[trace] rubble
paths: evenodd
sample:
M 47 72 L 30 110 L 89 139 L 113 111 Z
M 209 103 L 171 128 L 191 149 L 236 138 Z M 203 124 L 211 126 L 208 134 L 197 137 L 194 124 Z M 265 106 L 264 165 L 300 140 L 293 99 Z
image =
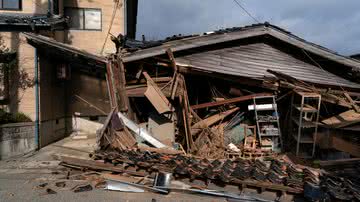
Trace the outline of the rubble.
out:
M 149 43 L 127 40 L 120 35 L 123 45 L 116 39 L 117 53 L 104 58 L 106 65 L 106 80 L 111 110 L 101 130 L 97 131 L 97 150 L 91 155 L 92 161 L 70 157 L 61 157 L 62 165 L 70 168 L 100 172 L 100 177 L 108 182 L 106 189 L 133 192 L 151 191 L 166 194 L 173 190 L 178 190 L 215 195 L 232 198 L 245 199 L 241 196 L 207 189 L 208 183 L 216 183 L 222 185 L 235 185 L 242 188 L 249 187 L 277 192 L 301 195 L 311 200 L 318 200 L 326 198 L 345 200 L 355 200 L 359 198 L 357 179 L 331 171 L 327 168 L 315 169 L 311 158 L 321 158 L 322 152 L 330 152 L 334 149 L 352 147 L 343 150 L 356 157 L 360 156 L 360 144 L 337 141 L 342 147 L 329 147 L 324 149 L 320 146 L 336 137 L 347 138 L 351 137 L 358 138 L 356 128 L 347 128 L 360 123 L 359 112 L 360 85 L 350 80 L 349 75 L 341 76 L 338 70 L 353 66 L 360 67 L 358 62 L 344 58 L 299 39 L 289 33 L 269 24 L 259 25 L 223 31 L 203 36 L 180 37 L 176 40 L 168 40 L 157 43 Z M 170 182 L 160 186 L 156 182 L 160 173 L 170 173 L 175 180 L 204 181 L 205 189 L 195 189 L 191 186 L 184 188 L 174 188 Z M 295 153 L 294 159 L 305 165 L 294 163 L 285 156 Z M 321 63 L 332 67 L 324 68 L 312 58 L 322 58 Z M 133 180 L 142 177 L 147 184 Z

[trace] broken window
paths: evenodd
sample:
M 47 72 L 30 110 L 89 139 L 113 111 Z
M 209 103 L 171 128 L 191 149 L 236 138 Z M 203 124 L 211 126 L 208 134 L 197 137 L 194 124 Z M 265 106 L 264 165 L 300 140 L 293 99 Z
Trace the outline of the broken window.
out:
M 86 30 L 101 30 L 102 24 L 102 16 L 101 9 L 96 9 L 76 8 L 65 8 L 65 15 L 69 17 L 70 20 L 69 25 L 70 30 L 71 29 Z
M 19 10 L 23 9 L 21 7 L 21 2 L 22 4 L 21 0 L 0 0 L 0 9 L 5 10 Z

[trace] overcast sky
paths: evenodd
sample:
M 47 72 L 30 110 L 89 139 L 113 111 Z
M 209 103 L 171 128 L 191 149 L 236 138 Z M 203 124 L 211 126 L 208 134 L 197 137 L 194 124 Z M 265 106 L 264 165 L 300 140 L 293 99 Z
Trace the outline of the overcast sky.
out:
M 302 38 L 326 47 L 345 55 L 360 53 L 360 0 L 238 0 L 253 16 L 261 22 L 267 21 L 283 28 Z M 242 26 L 255 23 L 256 22 L 237 6 L 233 0 L 139 0 L 139 8 L 137 30 L 137 36 L 145 35 L 147 39 L 155 40 L 159 40 L 175 34 L 192 34 L 201 33 L 227 27 Z

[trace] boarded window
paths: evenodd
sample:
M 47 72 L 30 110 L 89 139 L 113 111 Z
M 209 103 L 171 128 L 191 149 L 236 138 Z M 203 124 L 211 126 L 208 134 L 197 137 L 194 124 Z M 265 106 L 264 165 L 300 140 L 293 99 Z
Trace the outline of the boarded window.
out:
M 22 0 L 0 0 L 0 9 L 7 10 L 21 10 L 21 6 Z
M 70 29 L 87 30 L 101 30 L 102 26 L 102 16 L 101 9 L 97 9 L 77 8 L 65 8 L 65 15 L 69 17 L 69 23 Z

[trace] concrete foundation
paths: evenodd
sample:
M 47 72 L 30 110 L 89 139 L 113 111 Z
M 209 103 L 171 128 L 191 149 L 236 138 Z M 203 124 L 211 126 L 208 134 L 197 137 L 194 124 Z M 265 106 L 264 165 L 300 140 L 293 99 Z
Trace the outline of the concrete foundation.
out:
M 0 159 L 6 159 L 17 156 L 22 155 L 35 150 L 36 149 L 35 134 L 35 125 L 32 121 L 28 123 L 17 123 L 1 125 L 0 128 Z

